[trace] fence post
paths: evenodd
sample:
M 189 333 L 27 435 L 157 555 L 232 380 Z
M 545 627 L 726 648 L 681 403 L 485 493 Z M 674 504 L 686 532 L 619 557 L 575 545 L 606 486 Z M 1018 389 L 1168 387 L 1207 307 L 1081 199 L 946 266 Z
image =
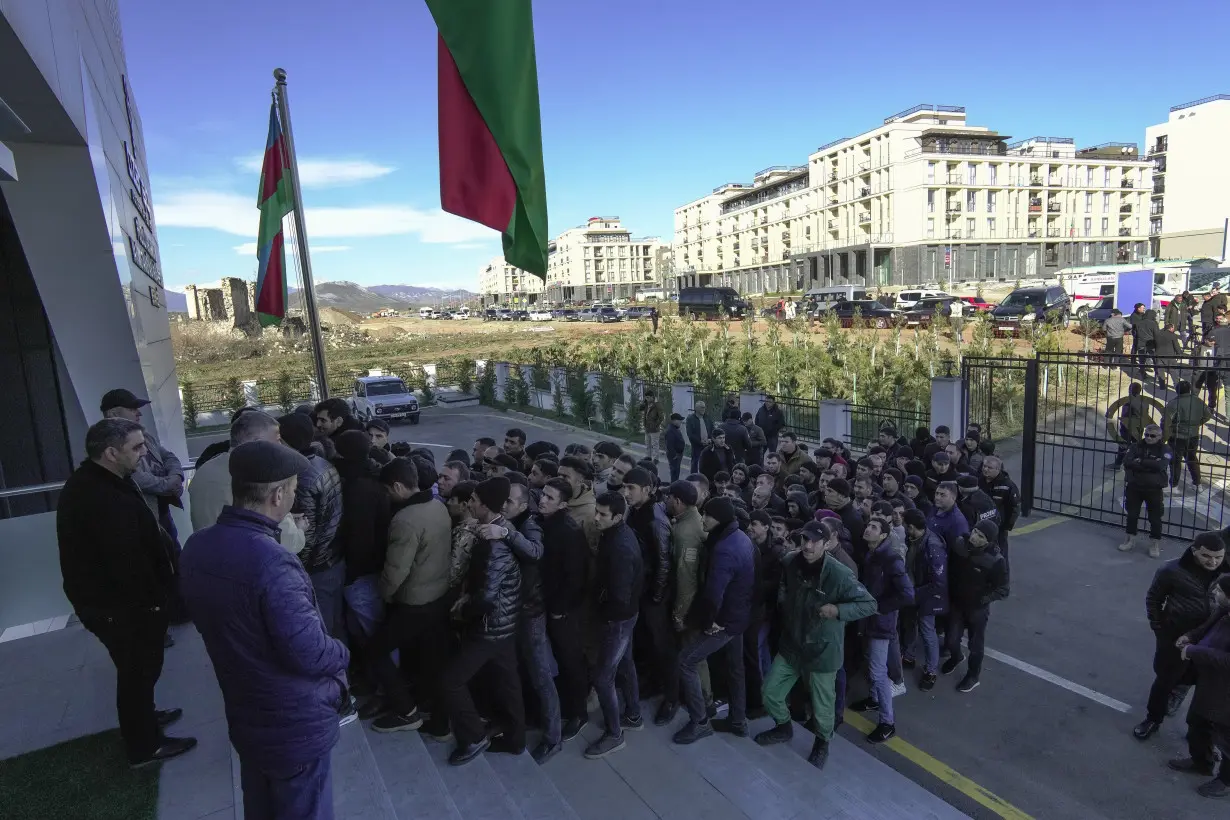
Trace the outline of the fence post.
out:
M 741 413 L 751 413 L 754 418 L 761 405 L 763 400 L 763 394 L 759 392 L 741 392 L 739 395 L 739 408 Z
M 256 381 L 244 381 L 242 384 L 243 393 L 245 401 L 245 405 L 249 407 L 260 407 L 261 405 L 259 394 Z
M 433 363 L 422 365 L 424 373 L 425 382 L 434 388 L 440 387 L 437 378 L 437 365 Z
M 672 404 L 673 412 L 678 413 L 686 418 L 687 412 L 693 408 L 693 386 L 689 383 L 675 383 L 671 386 L 672 396 Z
M 1036 472 L 1036 449 L 1038 396 L 1039 392 L 1038 361 L 1036 357 L 1026 362 L 1024 396 L 1021 469 L 1019 479 L 1022 511 L 1023 515 L 1030 515 L 1033 509 Z
M 510 365 L 506 362 L 495 362 L 496 386 L 496 394 L 498 401 L 503 399 L 506 384 L 509 378 L 510 370 Z
M 934 377 L 931 381 L 930 423 L 933 429 L 941 425 L 948 425 L 955 440 L 965 432 L 965 420 L 962 414 L 964 382 L 960 377 Z
M 819 402 L 818 431 L 821 439 L 832 438 L 842 442 L 849 442 L 851 434 L 851 425 L 850 402 L 845 399 L 824 399 Z

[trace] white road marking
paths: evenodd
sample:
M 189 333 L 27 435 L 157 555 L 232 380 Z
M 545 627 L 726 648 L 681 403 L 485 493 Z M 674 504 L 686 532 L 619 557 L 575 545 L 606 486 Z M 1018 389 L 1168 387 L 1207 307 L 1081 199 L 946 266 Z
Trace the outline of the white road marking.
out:
M 1093 701 L 1116 711 L 1127 714 L 1132 712 L 1132 707 L 1128 704 L 1066 679 L 1026 662 L 987 647 L 985 651 L 986 656 Z

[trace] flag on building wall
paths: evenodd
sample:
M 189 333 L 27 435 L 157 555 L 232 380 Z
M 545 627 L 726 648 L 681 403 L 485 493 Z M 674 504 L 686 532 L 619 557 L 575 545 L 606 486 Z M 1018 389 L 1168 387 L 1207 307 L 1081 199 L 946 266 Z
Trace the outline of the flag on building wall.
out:
M 261 326 L 275 325 L 285 318 L 288 298 L 288 280 L 286 268 L 283 225 L 283 219 L 294 207 L 290 181 L 289 162 L 276 105 L 272 104 L 267 142 L 263 162 L 258 200 L 260 215 L 257 246 L 258 262 L 255 309 Z
M 531 0 L 425 0 L 439 29 L 438 75 L 441 200 L 443 209 L 502 232 L 505 262 L 545 279 L 547 264 L 547 211 L 539 100 Z

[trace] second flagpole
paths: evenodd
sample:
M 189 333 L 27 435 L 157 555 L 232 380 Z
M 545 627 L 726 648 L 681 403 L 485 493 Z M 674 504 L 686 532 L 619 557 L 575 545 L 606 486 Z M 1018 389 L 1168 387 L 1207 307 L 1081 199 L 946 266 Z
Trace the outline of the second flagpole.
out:
M 303 303 L 312 345 L 315 375 L 321 401 L 329 397 L 329 391 L 321 330 L 314 288 L 305 222 L 303 199 L 287 96 L 287 73 L 280 67 L 272 72 L 276 82 L 275 91 L 288 159 L 296 228 L 296 238 L 302 267 L 303 287 Z

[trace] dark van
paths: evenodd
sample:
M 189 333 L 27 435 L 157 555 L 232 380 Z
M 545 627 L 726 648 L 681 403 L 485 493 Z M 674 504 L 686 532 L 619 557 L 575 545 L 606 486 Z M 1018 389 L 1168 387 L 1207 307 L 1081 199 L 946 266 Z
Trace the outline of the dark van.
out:
M 732 319 L 742 319 L 749 306 L 733 288 L 725 287 L 693 287 L 681 289 L 678 302 L 679 315 L 685 317 L 690 316 L 695 319 L 715 319 L 721 317 Z

